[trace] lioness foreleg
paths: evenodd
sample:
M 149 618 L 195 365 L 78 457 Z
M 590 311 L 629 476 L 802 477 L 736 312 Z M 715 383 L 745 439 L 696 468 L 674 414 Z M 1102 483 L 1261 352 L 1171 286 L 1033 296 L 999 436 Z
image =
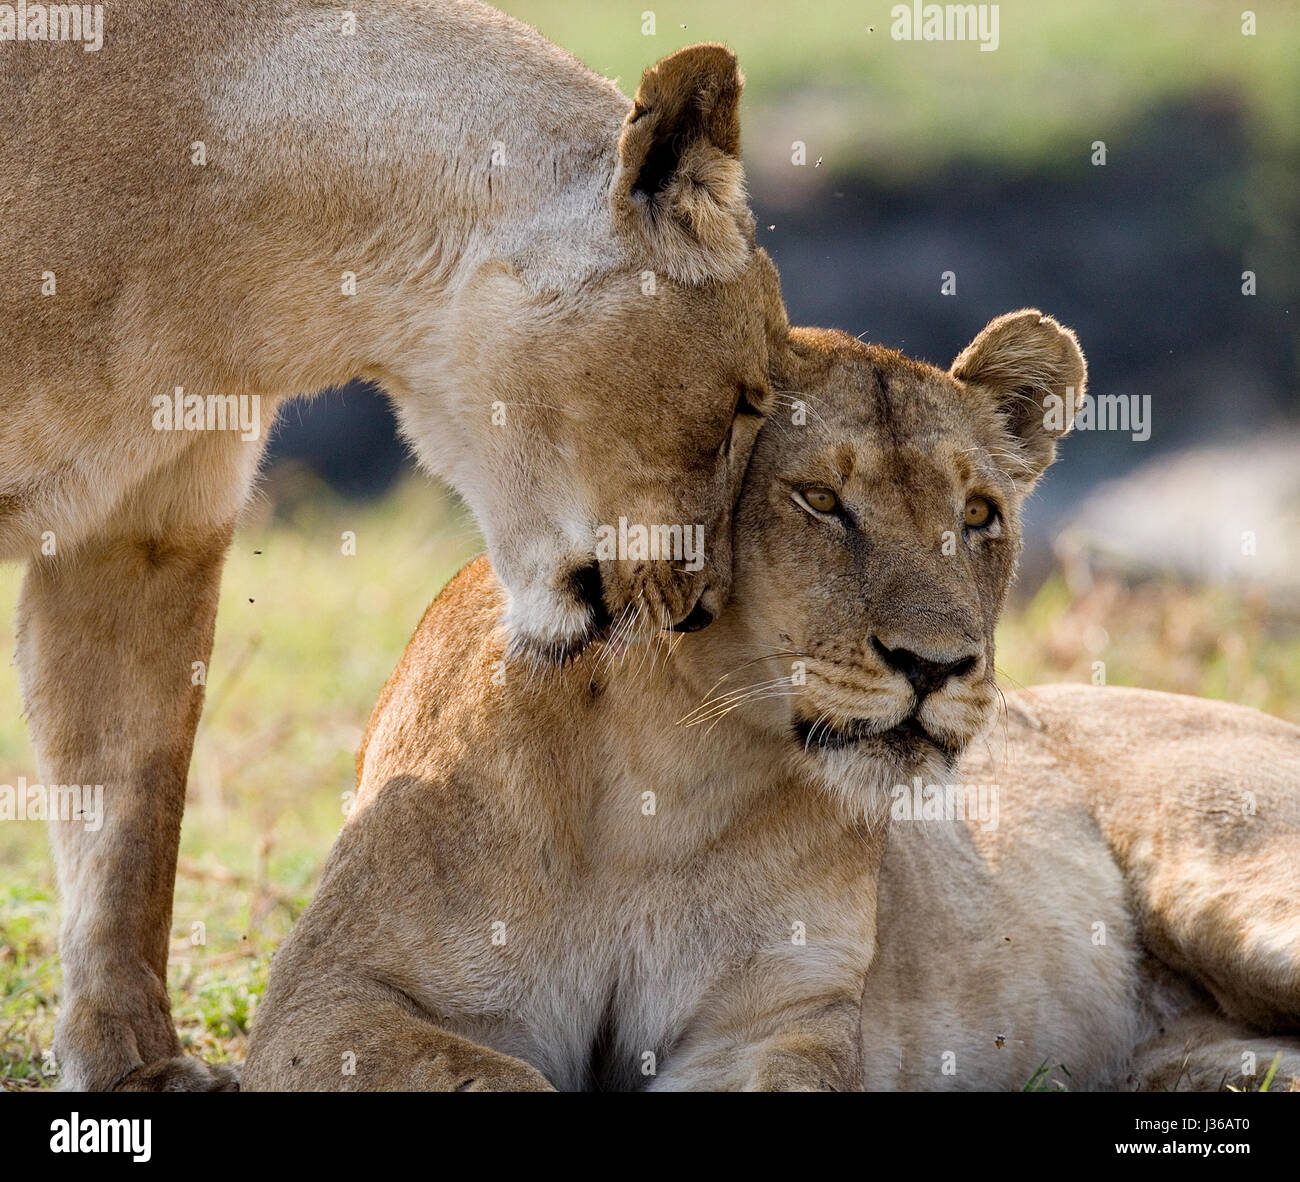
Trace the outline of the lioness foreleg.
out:
M 210 658 L 221 568 L 232 530 L 228 527 L 145 535 L 131 531 L 88 542 L 70 554 L 30 561 L 18 609 L 18 661 L 40 775 L 47 786 L 79 785 L 78 815 L 50 819 L 64 912 L 60 941 L 64 989 L 53 1045 L 65 1088 L 85 1090 L 144 1087 L 154 1091 L 234 1088 L 235 1073 L 182 1058 L 170 1011 L 166 982 L 174 878 L 189 759 L 204 692 L 194 664 Z

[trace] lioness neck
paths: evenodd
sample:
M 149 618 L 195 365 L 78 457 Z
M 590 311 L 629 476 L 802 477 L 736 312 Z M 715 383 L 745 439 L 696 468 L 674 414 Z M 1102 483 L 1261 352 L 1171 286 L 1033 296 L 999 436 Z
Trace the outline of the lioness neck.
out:
M 417 236 L 411 242 L 392 237 L 386 244 L 409 258 L 420 246 L 443 250 L 459 237 L 487 249 L 517 246 L 523 223 L 593 213 L 565 208 L 608 180 L 606 163 L 630 103 L 616 88 L 526 26 L 475 2 L 422 7 L 380 2 L 357 14 L 355 33 L 343 35 L 315 9 L 294 3 L 287 21 L 249 28 L 247 37 L 229 46 L 199 81 L 253 182 L 272 192 L 287 182 L 299 184 L 310 217 L 352 201 L 384 227 L 396 219 Z M 371 246 L 375 224 L 358 224 L 353 246 Z M 345 93 L 339 93 L 338 76 L 349 79 Z M 316 64 L 325 54 L 328 72 Z

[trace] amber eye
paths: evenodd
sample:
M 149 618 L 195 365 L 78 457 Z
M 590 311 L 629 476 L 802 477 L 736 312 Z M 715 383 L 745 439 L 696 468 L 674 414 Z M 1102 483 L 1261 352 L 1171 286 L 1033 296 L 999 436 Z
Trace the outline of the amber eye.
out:
M 802 495 L 809 506 L 817 512 L 829 514 L 834 512 L 839 504 L 838 498 L 832 490 L 825 487 L 815 487 L 802 490 Z
M 994 520 L 995 510 L 990 501 L 983 497 L 976 496 L 969 499 L 965 507 L 965 527 L 973 529 L 981 529 L 986 527 Z

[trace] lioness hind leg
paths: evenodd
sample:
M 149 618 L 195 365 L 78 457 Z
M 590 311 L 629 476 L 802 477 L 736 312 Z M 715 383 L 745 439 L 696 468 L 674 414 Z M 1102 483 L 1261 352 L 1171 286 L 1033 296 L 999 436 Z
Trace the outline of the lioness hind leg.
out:
M 25 704 L 44 784 L 81 786 L 80 815 L 50 820 L 64 912 L 60 941 L 64 993 L 53 1047 L 65 1089 L 100 1090 L 119 1086 L 169 1090 L 231 1089 L 236 1085 L 233 1072 L 182 1059 L 165 988 L 173 888 L 188 765 L 206 679 L 192 676 L 194 663 L 210 659 L 221 569 L 231 527 L 145 536 L 132 532 L 86 543 L 72 553 L 29 563 L 18 609 L 18 654 Z
M 1300 1032 L 1300 728 L 1255 712 L 1214 703 L 1178 699 L 1169 741 L 1147 758 L 1134 777 L 1143 789 L 1127 797 L 1122 789 L 1115 791 L 1101 819 L 1112 848 L 1119 850 L 1147 947 L 1172 969 L 1196 982 L 1213 996 L 1227 1015 L 1263 1031 Z
M 1238 817 L 1188 814 L 1200 830 L 1181 817 L 1177 835 L 1165 834 L 1164 850 L 1148 880 L 1141 919 L 1147 944 L 1169 967 L 1192 978 L 1213 995 L 1226 1014 L 1261 1030 L 1283 1033 L 1300 1031 L 1300 819 L 1290 816 L 1300 802 L 1300 786 L 1294 802 L 1272 798 L 1256 813 Z
M 332 988 L 319 981 L 305 983 L 312 991 L 311 999 L 290 1001 L 277 997 L 273 988 L 257 1015 L 241 1083 L 245 1091 L 554 1091 L 542 1073 L 520 1059 L 492 1050 L 446 1030 L 420 1016 L 393 991 L 378 985 L 345 983 Z
M 1273 1070 L 1269 1088 L 1274 1091 L 1300 1091 L 1300 1037 L 1266 1035 L 1206 1010 L 1189 1013 L 1168 1024 L 1162 1033 L 1143 1044 L 1135 1054 L 1131 1081 L 1140 1090 L 1171 1091 L 1212 1091 L 1228 1089 L 1258 1090 Z

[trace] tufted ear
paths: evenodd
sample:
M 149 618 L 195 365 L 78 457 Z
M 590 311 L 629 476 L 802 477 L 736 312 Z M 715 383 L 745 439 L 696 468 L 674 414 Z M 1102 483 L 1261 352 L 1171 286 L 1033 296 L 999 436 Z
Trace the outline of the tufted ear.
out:
M 695 284 L 709 278 L 728 278 L 742 267 L 752 248 L 753 227 L 746 203 L 743 170 L 739 156 L 739 104 L 743 81 L 734 54 L 722 45 L 700 44 L 678 50 L 644 72 L 634 103 L 624 123 L 618 146 L 619 161 L 610 197 L 619 228 L 639 239 L 652 267 L 663 270 L 680 282 Z
M 1087 366 L 1074 332 L 1035 309 L 1025 309 L 995 318 L 955 360 L 950 369 L 951 376 L 978 389 L 979 393 L 991 400 L 1019 448 L 1020 463 L 1009 474 L 1027 491 L 1055 458 L 1056 440 L 1069 431 L 1085 393 Z

